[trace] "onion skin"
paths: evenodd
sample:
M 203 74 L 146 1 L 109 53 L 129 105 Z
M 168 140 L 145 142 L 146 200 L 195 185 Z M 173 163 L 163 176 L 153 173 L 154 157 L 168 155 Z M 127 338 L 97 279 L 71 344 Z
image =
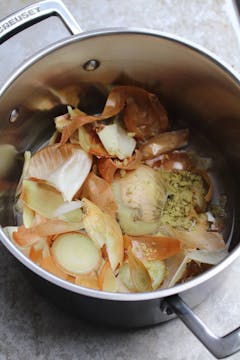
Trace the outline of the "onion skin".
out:
M 68 274 L 67 274 L 60 269 L 55 263 L 52 258 L 52 256 L 48 256 L 42 260 L 40 265 L 43 269 L 64 280 L 68 280 Z
M 104 148 L 98 136 L 94 130 L 90 127 L 91 125 L 83 127 L 85 126 L 80 127 L 78 131 L 79 143 L 82 148 L 87 152 L 93 155 L 100 157 L 108 157 L 110 156 L 106 150 Z
M 81 286 L 85 287 L 99 290 L 98 278 L 95 272 L 93 272 L 89 274 L 85 274 L 77 275 L 74 280 L 75 284 Z
M 68 126 L 69 125 L 71 121 L 70 118 L 70 116 L 67 112 L 66 114 L 58 116 L 54 119 L 56 130 L 61 133 L 63 131 L 64 127 Z
M 108 158 L 107 159 L 101 158 L 98 162 L 98 169 L 103 179 L 105 179 L 108 183 L 112 183 L 114 178 L 114 176 L 118 168 L 114 161 L 112 159 Z
M 219 263 L 228 253 L 222 234 L 218 230 L 218 219 L 208 206 L 214 192 L 211 175 L 207 173 L 213 159 L 200 158 L 198 154 L 188 152 L 184 147 L 189 143 L 189 129 L 171 130 L 167 112 L 157 96 L 137 86 L 114 86 L 109 92 L 104 108 L 103 97 L 96 102 L 90 91 L 83 95 L 77 84 L 63 89 L 49 89 L 52 99 L 50 103 L 60 102 L 75 107 L 68 106 L 68 113 L 55 118 L 56 131 L 46 145 L 32 155 L 29 150 L 24 153 L 25 160 L 21 178 L 15 196 L 20 195 L 16 209 L 22 212 L 23 225 L 4 229 L 17 248 L 33 262 L 58 277 L 84 287 L 110 292 L 145 292 L 173 286 L 194 276 Z M 12 184 L 3 180 L 0 185 L 5 190 L 12 190 Z M 89 111 L 90 115 L 78 109 L 78 105 Z M 40 105 L 46 105 L 45 99 Z
M 140 150 L 142 154 L 144 160 L 151 159 L 160 155 L 177 149 L 187 145 L 188 141 L 189 134 L 189 130 L 187 129 L 182 129 L 182 130 L 167 132 L 162 133 L 153 137 L 140 148 Z
M 134 170 L 138 168 L 141 164 L 142 156 L 140 151 L 136 150 L 133 156 L 129 158 L 126 164 L 125 165 L 125 161 L 120 161 L 114 162 L 112 159 L 108 158 L 106 159 L 102 158 L 98 160 L 98 169 L 103 179 L 105 179 L 108 183 L 112 183 L 114 179 L 114 176 L 118 169 L 123 170 Z
M 32 211 L 39 214 L 44 217 L 49 218 L 53 218 L 53 215 L 57 208 L 63 204 L 64 202 L 63 198 L 60 192 L 58 191 L 52 186 L 47 183 L 43 180 L 33 179 L 32 178 L 27 180 L 23 180 L 21 199 L 23 202 L 23 216 L 25 219 L 25 213 L 27 208 Z M 26 221 L 23 222 L 27 229 L 29 226 L 27 226 Z
M 63 128 L 61 140 L 61 144 L 65 144 L 73 133 L 82 126 L 93 122 L 110 118 L 117 115 L 123 110 L 124 115 L 123 115 L 125 126 L 129 132 L 134 132 L 137 139 L 146 140 L 155 135 L 167 130 L 169 127 L 168 117 L 166 111 L 155 94 L 150 93 L 143 89 L 133 86 L 118 86 L 111 90 L 108 97 L 102 114 L 94 116 L 84 114 L 73 116 L 70 124 Z
M 23 225 L 18 228 L 19 231 L 13 232 L 13 238 L 16 243 L 20 246 L 24 247 L 29 246 L 37 242 L 50 235 L 60 234 L 72 231 L 80 230 L 82 227 L 82 223 L 69 223 L 62 220 L 56 219 L 43 219 L 41 222 L 30 228 L 25 228 Z
M 89 236 L 95 243 L 100 249 L 106 244 L 106 253 L 113 271 L 115 271 L 118 266 L 122 264 L 124 255 L 123 240 L 122 232 L 120 226 L 117 221 L 113 217 L 108 214 L 103 212 L 99 207 L 89 200 L 84 197 L 82 200 L 84 204 L 83 209 L 83 222 L 85 229 Z
M 80 146 L 69 143 L 61 146 L 57 144 L 45 147 L 34 155 L 30 160 L 27 177 L 46 181 L 62 193 L 64 200 L 71 201 L 82 185 L 89 174 L 92 164 L 92 156 L 83 150 L 82 150 Z
M 195 225 L 194 229 L 192 231 L 180 230 L 169 227 L 168 226 L 167 231 L 170 236 L 177 238 L 181 243 L 182 248 L 191 250 L 195 249 L 206 250 L 211 252 L 224 249 L 226 245 L 223 238 L 222 234 L 217 232 L 211 231 L 207 231 L 207 227 L 205 223 L 200 223 Z
M 152 283 L 151 278 L 146 268 L 142 262 L 135 255 L 132 251 L 130 247 L 128 250 L 128 261 L 130 273 L 133 284 L 137 291 L 142 292 L 151 291 L 152 289 Z
M 112 269 L 110 264 L 109 261 L 106 261 L 99 274 L 98 283 L 99 287 L 102 291 L 117 292 L 118 290 L 118 284 Z
M 164 155 L 162 160 L 161 161 L 161 167 L 166 170 L 184 170 L 184 171 L 188 170 L 188 171 L 192 169 L 193 167 L 193 165 L 187 153 L 183 152 L 172 152 L 174 153 L 169 153 Z
M 71 123 L 63 129 L 62 134 L 61 140 L 61 144 L 65 144 L 73 133 L 79 128 L 84 125 L 89 124 L 93 122 L 106 119 L 112 117 L 116 115 L 122 110 L 125 105 L 125 102 L 124 93 L 116 89 L 118 89 L 119 88 L 114 88 L 110 93 L 108 97 L 103 111 L 101 115 L 97 116 L 93 116 L 89 115 L 83 113 L 79 115 L 73 116 L 72 119 Z
M 146 140 L 150 138 L 155 135 L 167 130 L 169 127 L 169 123 L 167 113 L 165 109 L 160 102 L 156 95 L 148 92 L 145 90 L 137 87 L 123 86 L 115 89 L 125 92 L 126 102 L 126 107 L 124 111 L 124 122 L 126 127 L 129 132 L 135 133 L 135 139 Z
M 84 184 L 82 191 L 82 197 L 85 197 L 94 203 L 103 211 L 114 217 L 116 216 L 117 206 L 110 184 L 105 180 L 98 176 L 92 171 L 89 175 Z
M 148 260 L 163 260 L 175 255 L 180 252 L 181 248 L 181 244 L 179 240 L 175 238 L 170 237 L 156 236 L 150 236 L 144 235 L 146 236 L 128 236 L 128 240 L 131 240 L 132 248 L 136 250 L 139 254 L 139 257 Z

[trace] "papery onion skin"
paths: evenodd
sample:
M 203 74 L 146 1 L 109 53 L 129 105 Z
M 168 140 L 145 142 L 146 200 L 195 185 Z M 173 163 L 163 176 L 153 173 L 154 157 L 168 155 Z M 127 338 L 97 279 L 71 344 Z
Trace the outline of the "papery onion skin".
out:
M 215 265 L 221 262 L 228 254 L 227 248 L 226 247 L 222 249 L 214 251 L 200 250 L 191 250 L 185 251 L 186 256 L 187 256 L 192 260 L 202 263 L 211 264 L 211 265 Z
M 162 159 L 161 162 L 161 166 L 163 169 L 171 171 L 172 170 L 181 170 L 188 171 L 192 170 L 193 166 L 193 165 L 189 156 L 186 152 L 171 152 L 173 153 L 164 154 Z
M 102 291 L 115 292 L 119 291 L 118 290 L 118 284 L 117 279 L 116 279 L 110 264 L 109 261 L 106 261 L 102 268 L 100 272 L 98 281 L 99 287 Z
M 25 204 L 23 203 L 22 207 L 23 215 L 23 225 L 27 228 L 31 227 L 33 224 L 35 216 L 35 211 L 30 208 Z
M 97 206 L 91 201 L 86 198 L 82 198 L 83 204 L 83 224 L 86 231 L 88 235 L 95 243 L 99 248 L 103 247 L 105 243 L 105 235 L 106 237 L 105 230 L 106 225 L 105 222 L 105 218 L 104 213 L 100 210 L 101 209 Z
M 94 116 L 83 114 L 78 115 L 74 116 L 73 114 L 71 123 L 66 127 L 62 130 L 61 144 L 65 144 L 68 140 L 71 135 L 79 128 L 84 125 L 92 123 L 96 121 L 103 120 L 114 116 L 118 114 L 123 108 L 125 104 L 125 99 L 122 93 L 117 90 L 113 89 L 108 96 L 104 109 L 101 115 L 97 116 L 98 115 Z
M 165 109 L 160 102 L 156 95 L 148 92 L 138 87 L 133 87 L 123 86 L 119 87 L 119 91 L 126 92 L 126 107 L 124 111 L 124 119 L 125 125 L 128 131 L 135 133 L 135 137 L 142 140 L 147 139 L 168 129 L 169 123 L 167 113 Z
M 132 247 L 134 252 L 138 257 L 149 261 L 158 260 L 162 260 L 166 259 L 175 255 L 181 251 L 181 243 L 178 239 L 169 237 L 157 236 L 150 236 L 144 235 L 146 236 L 127 236 L 131 241 Z
M 26 206 L 33 211 L 45 217 L 50 218 L 54 217 L 54 213 L 64 202 L 63 198 L 60 192 L 55 189 L 54 187 L 43 181 L 36 179 L 28 179 L 23 181 L 21 199 L 24 203 L 24 207 Z
M 98 157 L 108 157 L 110 156 L 103 146 L 95 131 L 86 125 L 85 127 L 83 126 L 78 129 L 78 137 L 80 146 L 87 152 Z
M 121 267 L 119 270 L 119 274 L 118 276 L 124 285 L 129 290 L 133 292 L 137 290 L 136 289 L 132 281 L 129 268 L 129 265 L 126 261 Z
M 167 132 L 162 133 L 151 138 L 147 143 L 143 144 L 143 145 L 140 149 L 141 152 L 144 160 L 153 158 L 165 153 L 175 150 L 182 147 L 186 146 L 188 142 L 189 133 L 189 129 L 182 129 L 184 130 L 179 130 L 175 131 Z
M 134 132 L 137 139 L 148 139 L 153 136 L 168 129 L 169 125 L 168 117 L 166 111 L 155 94 L 150 93 L 143 89 L 133 86 L 119 86 L 112 89 L 108 97 L 103 111 L 101 115 L 92 116 L 83 114 L 79 116 L 73 117 L 71 124 L 63 129 L 62 133 L 61 144 L 65 144 L 74 131 L 82 126 L 93 122 L 110 118 L 120 113 L 120 111 L 124 109 L 124 122 L 126 127 L 129 132 Z
M 69 143 L 61 146 L 58 144 L 46 147 L 38 152 L 31 158 L 28 173 L 28 177 L 32 177 L 38 179 L 47 181 L 51 185 L 53 186 L 62 193 L 64 200 L 71 201 L 73 197 L 81 187 L 91 169 L 92 163 L 92 156 L 80 148 L 80 146 Z
M 123 161 L 110 159 L 111 158 L 102 158 L 98 160 L 98 169 L 101 175 L 107 182 L 112 183 L 114 178 L 115 173 L 119 170 L 134 170 L 138 168 L 141 164 L 142 156 L 140 151 L 136 150 L 132 157 Z
M 166 260 L 167 271 L 166 276 L 163 283 L 162 288 L 168 288 L 173 286 L 179 282 L 182 278 L 183 277 L 187 267 L 187 265 L 190 260 L 186 257 L 184 252 L 182 251 L 175 255 L 175 256 L 171 257 Z
M 48 256 L 41 261 L 40 266 L 45 270 L 60 278 L 64 279 L 62 280 L 67 280 L 68 278 L 68 274 L 67 274 L 60 269 L 55 263 L 52 258 L 52 256 Z
M 206 224 L 203 224 L 200 223 L 195 225 L 195 226 L 191 231 L 175 229 L 172 227 L 164 226 L 164 230 L 167 235 L 177 238 L 181 243 L 183 248 L 188 249 L 198 249 L 202 250 L 215 251 L 224 249 L 226 246 L 221 233 L 211 231 L 207 231 L 207 227 Z
M 151 282 L 152 284 L 151 278 L 147 270 L 144 265 L 134 254 L 131 249 L 130 247 L 128 250 L 128 260 L 130 273 L 133 284 L 137 291 L 142 292 L 151 291 L 152 289 Z
M 65 127 L 69 125 L 71 121 L 70 116 L 67 112 L 66 114 L 62 115 L 59 116 L 54 119 L 56 130 L 61 133 Z
M 77 275 L 75 278 L 75 284 L 81 286 L 98 290 L 100 290 L 98 280 L 98 278 L 95 272 L 93 272 L 89 274 L 85 274 Z
M 122 264 L 123 260 L 124 253 L 123 242 L 123 237 L 121 229 L 117 221 L 113 217 L 106 213 L 105 213 L 91 201 L 85 198 L 82 199 L 84 205 L 83 209 L 84 211 L 83 220 L 84 226 L 89 236 L 96 244 L 100 249 L 106 244 L 106 250 L 110 264 L 114 272 L 118 266 Z
M 160 260 L 153 260 L 151 261 L 143 261 L 144 265 L 146 268 L 151 278 L 152 282 L 152 289 L 155 290 L 160 287 L 166 275 L 166 266 L 164 261 Z
M 79 230 L 82 229 L 82 223 L 69 223 L 62 220 L 56 219 L 43 219 L 41 223 L 37 224 L 33 227 L 27 229 L 24 226 L 20 226 L 17 231 L 13 233 L 13 239 L 18 245 L 23 247 L 31 245 L 37 242 L 43 238 L 50 235 L 61 234 L 66 232 Z
M 57 130 L 50 143 L 31 157 L 31 152 L 25 152 L 25 162 L 23 172 L 16 195 L 22 194 L 17 203 L 23 212 L 23 226 L 7 230 L 8 235 L 19 249 L 29 258 L 44 269 L 61 278 L 77 285 L 110 292 L 144 292 L 172 286 L 206 270 L 205 266 L 211 266 L 220 262 L 228 253 L 221 233 L 207 230 L 218 230 L 212 226 L 206 212 L 213 195 L 213 187 L 210 176 L 205 170 L 210 166 L 199 166 L 199 156 L 195 159 L 182 148 L 188 144 L 189 129 L 171 131 L 167 113 L 156 95 L 136 86 L 115 86 L 110 91 L 102 113 L 95 111 L 99 115 L 89 115 L 76 108 L 68 107 L 68 113 L 54 119 Z M 75 263 L 76 247 L 67 249 L 75 256 L 69 258 L 68 266 L 55 257 L 54 247 L 61 238 L 69 240 L 67 234 L 81 234 L 87 238 L 94 247 L 93 253 L 85 246 L 86 254 L 81 253 L 86 261 L 84 268 L 73 268 L 80 258 Z M 51 92 L 59 100 L 77 106 L 78 86 L 69 86 L 67 92 L 61 91 Z M 172 184 L 180 183 L 175 192 L 185 195 L 177 197 L 171 188 Z M 64 260 L 67 252 L 60 246 Z M 88 168 L 82 177 L 83 169 L 87 163 Z M 171 174 L 172 183 L 164 173 Z M 182 180 L 174 175 L 181 173 Z M 182 222 L 181 216 L 187 221 Z M 41 187 L 45 189 L 44 196 Z M 170 214 L 173 220 L 169 221 Z M 38 193 L 36 197 L 35 187 Z
M 112 159 L 106 159 L 102 158 L 98 160 L 98 169 L 103 179 L 105 179 L 108 183 L 112 183 L 116 172 L 118 169 L 117 165 L 116 165 Z
M 48 244 L 47 240 L 43 238 L 42 240 L 32 245 L 31 246 L 29 250 L 29 257 L 31 260 L 39 265 L 41 265 L 40 264 L 44 258 L 50 255 Z
M 82 197 L 86 197 L 87 198 L 93 202 L 103 211 L 114 217 L 116 216 L 117 206 L 111 187 L 109 183 L 100 177 L 98 176 L 92 171 L 89 175 L 84 184 L 82 192 Z

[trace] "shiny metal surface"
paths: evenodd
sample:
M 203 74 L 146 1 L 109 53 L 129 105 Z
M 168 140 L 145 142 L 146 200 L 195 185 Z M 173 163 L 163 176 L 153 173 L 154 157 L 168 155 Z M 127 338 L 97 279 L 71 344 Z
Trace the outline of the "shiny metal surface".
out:
M 230 333 L 222 337 L 216 336 L 194 313 L 178 295 L 174 295 L 169 297 L 166 301 L 172 311 L 178 315 L 185 324 L 198 338 L 208 349 L 215 357 L 219 359 L 224 358 L 233 354 L 240 350 L 240 327 Z
M 58 305 L 65 311 L 70 312 L 94 323 L 99 324 L 116 327 L 134 328 L 155 325 L 172 319 L 176 317 L 175 313 L 166 314 L 163 308 L 167 301 L 168 297 L 159 296 L 155 298 L 146 297 L 146 299 L 134 299 L 130 296 L 128 301 L 127 297 L 123 297 L 117 300 L 110 294 L 104 298 L 99 298 L 83 292 L 76 293 L 65 288 L 61 288 L 54 283 L 37 276 L 34 272 L 27 270 L 27 274 L 33 286 L 40 294 L 44 294 L 48 300 Z M 229 275 L 229 267 L 220 274 L 218 274 L 212 279 L 208 280 L 197 286 L 181 293 L 181 297 L 190 307 L 195 307 L 204 301 L 216 288 L 220 287 L 222 283 Z
M 58 42 L 32 57 L 15 72 L 0 91 L 0 144 L 7 143 L 16 146 L 19 156 L 26 150 L 36 151 L 49 138 L 53 129 L 53 117 L 62 112 L 64 105 L 61 97 L 55 95 L 70 86 L 76 86 L 79 90 L 79 98 L 86 92 L 96 89 L 98 96 L 103 85 L 112 84 L 138 84 L 157 93 L 170 111 L 171 116 L 181 120 L 196 131 L 204 134 L 209 143 L 213 143 L 218 152 L 215 160 L 219 163 L 220 179 L 220 192 L 227 189 L 229 200 L 228 208 L 229 214 L 226 239 L 230 244 L 230 254 L 222 263 L 192 280 L 169 289 L 140 294 L 111 294 L 80 287 L 55 277 L 40 268 L 22 255 L 0 229 L 0 236 L 2 242 L 15 257 L 30 270 L 42 291 L 47 291 L 50 297 L 57 298 L 55 294 L 62 292 L 64 301 L 71 302 L 73 310 L 78 311 L 81 302 L 89 319 L 91 315 L 90 308 L 103 309 L 97 312 L 99 318 L 95 319 L 109 324 L 135 326 L 142 326 L 157 323 L 171 318 L 159 309 L 163 298 L 179 293 L 192 306 L 198 304 L 217 286 L 223 281 L 224 274 L 235 259 L 240 255 L 239 236 L 239 214 L 237 205 L 239 197 L 237 186 L 240 176 L 240 104 L 239 99 L 240 89 L 239 76 L 226 65 L 207 51 L 191 43 L 170 35 L 138 29 L 108 29 L 89 32 Z M 17 223 L 18 219 L 13 210 L 15 189 L 21 170 L 21 161 L 16 161 L 8 178 L 2 178 L 12 186 L 7 189 L 1 189 L 0 204 L 0 222 L 2 226 Z M 91 59 L 97 59 L 102 64 L 94 71 L 85 71 L 83 65 Z M 16 122 L 11 123 L 9 119 L 14 109 L 18 109 L 19 115 Z M 145 311 L 145 315 L 141 317 L 136 315 Z M 124 313 L 128 315 L 126 324 Z
M 187 43 L 181 42 L 177 39 L 156 33 L 132 30 L 115 29 L 82 34 L 56 44 L 37 55 L 22 67 L 9 81 L 0 92 L 1 96 L 0 114 L 1 120 L 1 136 L 0 141 L 15 144 L 20 154 L 27 149 L 34 150 L 43 144 L 51 134 L 52 126 L 52 116 L 58 111 L 59 99 L 55 98 L 49 89 L 60 90 L 71 84 L 77 85 L 84 90 L 91 84 L 107 84 L 116 82 L 121 78 L 125 79 L 125 83 L 139 82 L 159 93 L 166 103 L 193 126 L 202 130 L 221 147 L 225 157 L 235 165 L 239 162 L 239 122 L 240 104 L 238 100 L 239 90 L 239 83 L 237 77 L 215 59 L 210 58 L 208 53 L 204 54 Z M 232 246 L 234 250 L 226 260 L 206 273 L 191 281 L 172 289 L 164 290 L 148 294 L 110 294 L 113 299 L 137 300 L 171 295 L 176 292 L 182 292 L 205 281 L 224 269 L 239 255 L 238 237 L 234 235 L 232 239 Z M 108 298 L 109 294 L 100 293 L 89 289 L 82 289 L 74 285 L 52 277 L 23 257 L 12 244 L 5 239 L 4 243 L 8 245 L 9 250 L 34 271 L 52 281 L 71 290 L 103 298 Z M 88 58 L 97 58 L 101 61 L 101 65 L 95 72 L 87 72 L 83 70 L 82 66 Z M 9 115 L 14 107 L 19 108 L 20 118 L 15 124 L 9 125 Z M 238 175 L 239 168 L 235 166 L 234 173 Z M 236 196 L 230 196 L 233 203 Z M 222 129 L 227 118 L 227 126 Z M 140 57 L 143 48 L 147 49 Z M 235 204 L 230 204 L 232 211 Z M 117 43 L 117 47 L 111 45 Z M 150 60 L 148 54 L 152 54 Z M 31 126 L 31 132 L 27 131 Z
M 15 34 L 28 27 L 42 20 L 54 15 L 59 17 L 63 22 L 71 34 L 77 34 L 82 31 L 78 24 L 75 20 L 72 15 L 61 1 L 62 0 L 44 0 L 37 3 L 26 7 L 3 19 L 0 23 L 0 44 L 8 39 Z

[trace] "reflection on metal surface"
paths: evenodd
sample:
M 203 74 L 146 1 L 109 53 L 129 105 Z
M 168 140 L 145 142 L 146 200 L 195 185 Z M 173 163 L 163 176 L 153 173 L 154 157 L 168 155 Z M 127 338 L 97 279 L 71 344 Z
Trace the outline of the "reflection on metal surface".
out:
M 15 108 L 15 109 L 12 110 L 10 115 L 9 120 L 10 123 L 14 123 L 16 120 L 17 122 L 17 120 L 19 116 L 19 110 Z
M 100 65 L 100 62 L 98 60 L 90 59 L 92 60 L 87 60 L 89 61 L 85 62 L 83 66 L 84 70 L 89 71 L 93 71 L 97 69 Z

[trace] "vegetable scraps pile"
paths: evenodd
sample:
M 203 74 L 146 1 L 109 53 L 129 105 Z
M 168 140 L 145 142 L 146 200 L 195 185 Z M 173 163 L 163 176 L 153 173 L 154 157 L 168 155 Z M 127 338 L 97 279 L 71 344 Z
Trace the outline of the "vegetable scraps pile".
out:
M 54 119 L 56 130 L 49 142 L 49 144 L 32 155 L 29 151 L 25 151 L 25 162 L 17 191 L 18 197 L 17 205 L 22 214 L 23 226 L 5 228 L 16 245 L 34 262 L 46 270 L 63 279 L 85 287 L 112 292 L 143 292 L 170 287 L 200 273 L 223 259 L 227 253 L 218 220 L 209 210 L 213 189 L 210 177 L 206 170 L 197 166 L 199 162 L 186 148 L 189 140 L 189 129 L 171 130 L 167 113 L 157 96 L 138 87 L 130 86 L 118 86 L 111 89 L 102 113 L 98 115 L 89 115 L 76 108 L 68 107 L 68 112 Z

